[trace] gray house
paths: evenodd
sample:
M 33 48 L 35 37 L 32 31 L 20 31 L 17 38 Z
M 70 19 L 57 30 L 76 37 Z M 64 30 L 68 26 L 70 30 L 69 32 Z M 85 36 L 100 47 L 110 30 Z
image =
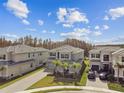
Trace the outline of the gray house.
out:
M 17 76 L 22 75 L 23 75 L 23 74 L 35 69 L 36 68 L 42 65 L 48 58 L 48 50 L 43 48 L 36 48 L 24 45 L 17 45 L 15 46 L 11 46 L 3 48 L 0 48 L 0 78 L 9 79 L 10 79 Z
M 97 71 L 101 69 L 107 70 L 106 71 L 110 69 L 111 66 L 113 61 L 112 58 L 112 53 L 120 49 L 120 47 L 97 47 L 89 51 L 90 66 L 92 70 L 97 70 Z
M 84 50 L 79 48 L 73 47 L 68 45 L 64 45 L 64 46 L 50 50 L 49 57 L 49 59 L 54 60 L 56 59 L 61 60 L 65 60 L 70 61 L 68 60 L 73 61 L 83 60 L 84 56 Z

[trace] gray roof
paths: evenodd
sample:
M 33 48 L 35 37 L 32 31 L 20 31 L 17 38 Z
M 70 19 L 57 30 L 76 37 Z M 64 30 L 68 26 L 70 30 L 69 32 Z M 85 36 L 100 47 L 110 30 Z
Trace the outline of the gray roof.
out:
M 11 52 L 16 53 L 24 53 L 33 52 L 37 52 L 40 51 L 38 52 L 43 51 L 48 51 L 48 50 L 43 48 L 37 47 L 32 47 L 25 45 L 14 45 L 16 46 L 11 46 L 3 48 L 0 48 L 0 52 L 3 53 Z
M 50 50 L 50 52 L 58 52 L 56 51 L 63 52 L 71 52 L 75 53 L 80 52 L 85 50 L 79 48 L 73 47 L 69 45 L 65 45 L 61 47 L 60 47 Z
M 90 52 L 99 52 L 103 51 L 114 52 L 120 49 L 120 47 L 95 47 L 95 48 L 89 51 Z
M 122 48 L 112 53 L 112 55 L 119 54 L 120 54 L 124 53 L 124 48 Z

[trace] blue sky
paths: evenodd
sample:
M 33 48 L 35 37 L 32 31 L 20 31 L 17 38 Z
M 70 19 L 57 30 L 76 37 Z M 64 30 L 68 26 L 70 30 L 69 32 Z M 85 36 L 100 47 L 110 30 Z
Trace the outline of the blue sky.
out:
M 50 38 L 53 40 L 62 40 L 66 38 L 74 38 L 91 42 L 112 43 L 124 43 L 124 25 L 123 27 L 124 21 L 124 0 L 0 0 L 0 28 L 1 26 L 0 32 L 0 36 L 4 36 L 8 39 L 16 39 L 16 38 L 28 35 L 32 35 L 33 37 L 44 38 L 42 39 Z

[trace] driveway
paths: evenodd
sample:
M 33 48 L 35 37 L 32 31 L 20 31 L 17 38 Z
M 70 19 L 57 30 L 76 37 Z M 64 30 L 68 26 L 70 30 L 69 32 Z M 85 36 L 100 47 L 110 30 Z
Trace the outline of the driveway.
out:
M 96 80 L 91 80 L 87 79 L 87 83 L 86 86 L 96 87 L 99 88 L 103 88 L 108 89 L 107 82 L 105 81 L 101 81 L 97 76 Z
M 46 76 L 48 73 L 47 72 L 43 72 L 43 70 L 39 71 L 35 73 L 32 75 L 30 75 L 30 76 L 20 80 L 4 88 L 0 90 L 0 93 L 14 93 L 18 91 L 22 91 L 26 89 L 31 86 L 31 85 L 35 83 Z

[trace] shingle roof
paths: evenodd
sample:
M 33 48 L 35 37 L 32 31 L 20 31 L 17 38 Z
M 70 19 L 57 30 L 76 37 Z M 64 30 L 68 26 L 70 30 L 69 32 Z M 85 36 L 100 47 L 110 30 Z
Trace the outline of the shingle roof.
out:
M 55 51 L 64 52 L 71 52 L 76 53 L 77 52 L 84 51 L 84 50 L 79 48 L 73 47 L 69 45 L 63 45 L 65 46 L 60 47 L 50 50 L 50 52 L 55 52 L 53 51 L 57 52 Z
M 119 54 L 124 53 L 124 48 L 122 48 L 112 53 L 112 55 L 117 54 Z
M 103 51 L 114 52 L 120 49 L 120 47 L 97 47 L 93 49 L 88 52 L 98 52 Z
M 11 46 L 3 48 L 0 48 L 0 52 L 3 53 L 11 52 L 16 53 L 24 53 L 31 52 L 44 51 L 48 51 L 48 49 L 37 47 L 32 47 L 25 45 L 18 45 L 14 46 Z

